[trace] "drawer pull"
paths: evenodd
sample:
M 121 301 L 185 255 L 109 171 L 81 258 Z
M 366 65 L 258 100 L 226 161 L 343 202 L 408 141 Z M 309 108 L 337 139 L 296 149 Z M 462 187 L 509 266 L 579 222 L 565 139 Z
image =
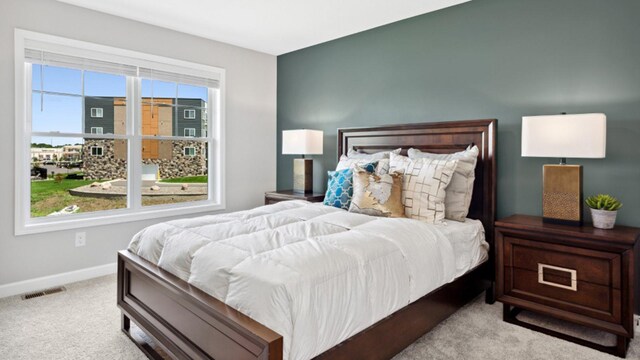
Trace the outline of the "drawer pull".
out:
M 572 269 L 565 268 L 544 264 L 538 263 L 538 281 L 539 283 L 551 286 L 570 290 L 577 291 L 577 271 Z M 571 285 L 560 284 L 544 280 L 544 268 L 570 273 Z

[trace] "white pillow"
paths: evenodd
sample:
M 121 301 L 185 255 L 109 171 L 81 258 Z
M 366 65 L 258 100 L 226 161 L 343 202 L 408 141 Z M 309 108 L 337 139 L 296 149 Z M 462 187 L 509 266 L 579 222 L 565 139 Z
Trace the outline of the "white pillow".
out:
M 389 157 L 391 153 L 398 154 L 401 152 L 401 148 L 390 151 L 379 152 L 373 154 L 359 153 L 350 148 L 347 156 L 343 155 L 340 158 L 335 170 L 337 171 L 364 165 L 371 162 L 378 161 L 375 172 L 376 175 L 380 176 L 389 173 Z
M 355 150 L 351 146 L 347 153 L 347 158 L 358 159 L 366 159 L 375 161 L 376 160 L 385 159 L 389 159 L 391 153 L 400 154 L 402 149 L 400 148 L 394 150 L 388 151 L 384 151 L 371 154 L 365 153 L 361 153 Z
M 446 194 L 445 190 L 451 180 L 458 162 L 458 160 L 444 160 L 423 158 L 419 159 L 411 159 L 402 155 L 390 154 L 390 173 L 399 172 L 404 174 L 403 181 L 402 196 L 406 217 L 416 219 L 427 223 L 438 224 L 442 223 L 445 217 L 445 202 Z
M 469 146 L 466 150 L 450 154 L 436 154 L 425 152 L 412 148 L 408 150 L 409 158 L 414 159 L 425 158 L 443 160 L 459 160 L 452 179 L 446 190 L 445 207 L 445 218 L 463 222 L 466 218 L 468 214 L 472 196 L 475 177 L 475 169 L 479 152 L 478 147 L 474 145 L 473 147 Z

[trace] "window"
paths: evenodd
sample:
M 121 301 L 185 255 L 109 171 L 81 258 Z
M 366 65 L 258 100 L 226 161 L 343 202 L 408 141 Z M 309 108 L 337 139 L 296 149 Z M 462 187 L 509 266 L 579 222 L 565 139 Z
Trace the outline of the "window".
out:
M 101 108 L 92 108 L 90 109 L 91 117 L 94 118 L 103 118 L 103 109 Z
M 187 156 L 195 156 L 196 153 L 195 148 L 196 147 L 185 147 L 184 150 L 184 155 Z
M 187 109 L 185 110 L 184 111 L 184 118 L 187 119 L 196 119 L 196 110 L 194 109 Z
M 224 79 L 223 69 L 20 30 L 16 30 L 16 64 L 25 64 L 16 68 L 16 133 L 18 140 L 16 155 L 16 235 L 25 234 L 224 209 L 222 126 Z M 57 166 L 77 175 L 65 177 L 62 181 L 31 181 L 30 173 L 33 154 L 38 154 L 49 148 L 57 157 Z M 189 196 L 152 196 L 149 182 L 192 182 Z M 95 201 L 104 186 L 92 186 L 93 182 L 108 183 L 110 197 Z M 184 127 L 184 119 L 197 122 L 195 127 Z M 197 128 L 208 129 L 206 134 L 196 132 Z M 72 195 L 80 191 L 84 196 Z
M 103 147 L 98 146 L 94 146 L 90 148 L 92 157 L 93 156 L 103 156 Z

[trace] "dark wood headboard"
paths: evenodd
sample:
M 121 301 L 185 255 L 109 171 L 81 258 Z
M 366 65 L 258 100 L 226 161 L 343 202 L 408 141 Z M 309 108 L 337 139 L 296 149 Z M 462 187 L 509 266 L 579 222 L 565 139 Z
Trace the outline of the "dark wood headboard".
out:
M 493 119 L 483 120 L 453 121 L 446 122 L 426 123 L 356 128 L 346 128 L 338 129 L 338 156 L 347 153 L 350 146 L 360 152 L 371 153 L 398 148 L 402 148 L 405 155 L 409 148 L 415 148 L 424 151 L 435 153 L 452 153 L 466 149 L 471 144 L 476 144 L 480 150 L 476 170 L 476 175 L 472 200 L 468 217 L 482 221 L 485 229 L 487 241 L 493 246 L 493 230 L 496 208 L 496 132 L 497 120 Z

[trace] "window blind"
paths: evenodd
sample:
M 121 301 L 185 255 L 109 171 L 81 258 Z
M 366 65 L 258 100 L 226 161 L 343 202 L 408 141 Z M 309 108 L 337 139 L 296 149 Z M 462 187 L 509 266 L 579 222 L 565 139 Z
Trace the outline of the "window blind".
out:
M 40 50 L 26 48 L 25 51 L 25 61 L 34 64 L 71 68 L 121 75 L 130 76 L 137 76 L 137 66 L 128 65 L 105 61 L 67 55 Z
M 141 67 L 139 70 L 139 77 L 150 80 L 157 80 L 191 85 L 212 88 L 219 88 L 219 81 L 215 79 L 201 77 L 169 72 L 155 69 Z
M 177 73 L 147 67 L 143 67 L 81 57 L 63 54 L 42 50 L 27 48 L 25 51 L 25 61 L 34 64 L 47 65 L 93 71 L 127 76 L 140 77 L 151 80 L 157 80 L 213 88 L 219 88 L 219 80 L 214 78 L 210 78 Z

